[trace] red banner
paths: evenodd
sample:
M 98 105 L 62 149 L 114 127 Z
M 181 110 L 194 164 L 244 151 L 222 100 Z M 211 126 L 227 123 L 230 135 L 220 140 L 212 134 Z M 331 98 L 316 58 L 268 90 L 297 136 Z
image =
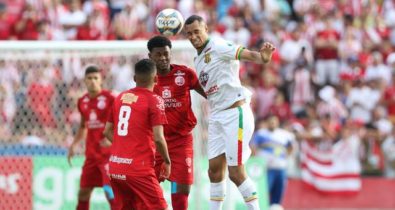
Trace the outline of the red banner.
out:
M 0 157 L 0 209 L 32 209 L 32 159 L 28 157 Z

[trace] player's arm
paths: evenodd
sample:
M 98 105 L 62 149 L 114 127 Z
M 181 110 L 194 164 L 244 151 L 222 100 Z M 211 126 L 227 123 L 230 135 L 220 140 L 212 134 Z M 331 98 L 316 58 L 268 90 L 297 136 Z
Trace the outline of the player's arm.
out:
M 193 89 L 200 95 L 205 98 L 207 98 L 207 95 L 205 93 L 203 89 L 199 84 L 198 86 Z
M 83 116 L 81 116 L 81 120 L 80 125 L 76 134 L 71 145 L 70 146 L 68 152 L 68 157 L 67 155 L 69 165 L 71 166 L 71 159 L 74 155 L 74 151 L 76 144 L 77 146 L 80 141 L 85 138 L 87 131 L 85 124 L 85 120 Z
M 155 125 L 157 126 L 153 126 L 154 140 L 158 151 L 162 157 L 164 161 L 164 163 L 162 166 L 161 175 L 160 173 L 160 178 L 168 178 L 170 174 L 170 165 L 171 163 L 170 158 L 168 153 L 167 144 L 164 137 L 163 126 L 164 125 Z
M 114 128 L 113 123 L 109 122 L 107 122 L 104 129 L 103 134 L 110 142 L 113 142 L 113 132 Z
M 271 43 L 267 42 L 265 42 L 259 52 L 246 49 L 241 50 L 239 57 L 240 60 L 245 61 L 250 61 L 255 63 L 262 64 L 270 62 L 273 52 L 275 49 L 275 48 Z

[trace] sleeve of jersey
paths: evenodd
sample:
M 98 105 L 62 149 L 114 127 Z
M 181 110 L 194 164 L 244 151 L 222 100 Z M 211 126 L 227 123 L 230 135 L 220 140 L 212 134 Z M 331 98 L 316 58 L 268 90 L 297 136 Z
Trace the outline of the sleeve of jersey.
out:
M 165 112 L 165 107 L 163 99 L 159 96 L 154 96 L 153 99 L 153 103 L 149 103 L 151 104 L 150 109 L 150 121 L 152 126 L 161 125 L 167 124 L 167 120 Z
M 200 86 L 199 81 L 197 75 L 195 71 L 191 69 L 188 69 L 190 82 L 190 89 L 195 89 L 199 87 Z
M 240 60 L 240 55 L 241 53 L 245 48 L 241 46 L 233 44 L 229 42 L 221 42 L 217 44 L 216 49 L 217 50 L 219 55 L 221 55 L 221 58 L 227 60 Z

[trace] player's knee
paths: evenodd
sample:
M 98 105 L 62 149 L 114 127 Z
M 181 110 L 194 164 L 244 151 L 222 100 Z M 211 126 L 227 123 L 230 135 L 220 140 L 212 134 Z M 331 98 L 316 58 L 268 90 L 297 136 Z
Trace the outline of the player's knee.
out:
M 243 182 L 247 177 L 244 171 L 240 168 L 236 168 L 229 167 L 229 176 L 230 180 L 238 186 L 243 183 Z
M 210 179 L 211 182 L 219 182 L 223 180 L 224 178 L 224 172 L 223 172 L 219 170 L 213 170 L 209 169 L 208 171 L 208 175 Z
M 83 201 L 89 200 L 90 197 L 92 192 L 93 188 L 81 188 L 78 193 L 78 199 L 81 200 L 85 200 Z

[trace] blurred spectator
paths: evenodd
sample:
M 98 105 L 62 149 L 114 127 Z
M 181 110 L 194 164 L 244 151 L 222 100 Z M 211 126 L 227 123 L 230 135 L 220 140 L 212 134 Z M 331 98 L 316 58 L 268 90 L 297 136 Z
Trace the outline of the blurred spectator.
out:
M 77 27 L 82 25 L 86 22 L 87 16 L 81 9 L 81 6 L 79 0 L 71 0 L 69 4 L 69 9 L 60 14 L 59 15 L 59 22 L 63 28 L 64 36 L 65 39 L 71 40 L 75 39 L 75 38 L 77 34 Z
M 228 28 L 223 35 L 225 39 L 242 46 L 248 46 L 251 34 L 250 33 L 248 29 L 244 27 L 244 21 L 242 17 L 239 16 L 234 18 L 234 22 L 231 27 Z
M 84 24 L 80 26 L 78 26 L 77 31 L 76 39 L 79 40 L 98 40 L 103 37 L 102 31 L 95 27 L 92 22 L 92 20 L 91 22 L 92 16 L 88 16 Z
M 28 4 L 26 4 L 20 18 L 19 19 L 15 26 L 15 33 L 19 40 L 36 40 L 38 39 L 38 35 L 37 26 L 39 22 L 39 11 L 36 10 L 32 5 Z
M 354 120 L 361 120 L 365 125 L 371 121 L 371 113 L 373 109 L 379 101 L 380 97 L 380 92 L 376 92 L 370 87 L 361 79 L 357 79 L 354 84 L 350 91 L 349 95 L 346 102 L 346 106 L 350 109 L 350 118 Z
M 139 19 L 136 13 L 132 12 L 134 11 L 134 5 L 132 2 L 128 2 L 130 3 L 127 3 L 122 11 L 116 15 L 113 21 L 113 28 L 115 35 L 116 39 L 121 40 L 128 40 L 132 39 L 132 38 L 137 31 L 137 26 L 139 22 Z
M 20 84 L 20 76 L 17 69 L 12 65 L 4 60 L 0 58 L 0 95 L 1 101 L 0 107 L 3 107 L 0 110 L 0 115 L 4 122 L 10 123 L 12 122 L 16 112 L 16 103 L 15 94 Z
M 275 96 L 273 104 L 269 107 L 269 113 L 270 113 L 275 116 L 281 121 L 279 122 L 286 122 L 292 120 L 293 118 L 294 117 L 289 104 L 285 99 L 285 98 L 282 92 L 277 92 L 276 96 Z
M 316 58 L 316 72 L 317 76 L 316 81 L 318 85 L 322 86 L 326 84 L 337 85 L 339 80 L 338 76 L 340 71 L 337 59 L 339 58 L 338 53 L 338 49 L 340 37 L 340 34 L 334 29 L 332 20 L 329 16 L 324 19 L 324 24 L 323 29 L 319 30 L 316 37 L 314 41 L 315 54 Z
M 270 205 L 277 204 L 281 204 L 282 198 L 285 191 L 287 179 L 286 169 L 287 167 L 287 156 L 291 153 L 293 149 L 292 145 L 295 140 L 295 136 L 290 132 L 279 127 L 279 119 L 275 116 L 269 116 L 266 122 L 266 126 L 263 127 L 262 124 L 258 124 L 258 129 L 254 135 L 252 143 L 253 150 L 256 155 L 265 159 L 266 162 L 268 181 Z
M 136 85 L 133 79 L 132 79 L 134 74 L 134 70 L 132 70 L 132 67 L 128 61 L 127 57 L 123 56 L 117 58 L 113 64 L 111 65 L 111 69 L 110 71 L 112 79 L 112 89 L 115 93 L 119 93 L 126 90 L 133 88 Z
M 391 83 L 391 70 L 388 66 L 384 64 L 382 55 L 381 53 L 376 51 L 372 53 L 372 60 L 371 64 L 367 66 L 366 72 L 365 75 L 365 79 L 368 81 L 373 80 L 377 80 L 381 83 L 381 87 L 384 87 Z
M 330 86 L 325 86 L 324 88 L 320 90 L 318 95 L 321 100 L 318 104 L 317 107 L 317 113 L 320 118 L 327 116 L 333 121 L 339 123 L 343 120 L 348 116 L 348 112 L 346 108 L 342 102 L 336 97 L 337 94 L 336 89 Z
M 13 37 L 13 32 L 12 27 L 13 29 L 13 23 L 10 17 L 7 13 L 7 7 L 4 3 L 0 2 L 0 40 L 5 40 L 12 39 Z
M 393 128 L 392 131 L 392 135 L 389 135 L 383 142 L 381 146 L 382 149 L 384 154 L 385 161 L 385 166 L 384 175 L 389 178 L 395 178 L 395 128 Z

